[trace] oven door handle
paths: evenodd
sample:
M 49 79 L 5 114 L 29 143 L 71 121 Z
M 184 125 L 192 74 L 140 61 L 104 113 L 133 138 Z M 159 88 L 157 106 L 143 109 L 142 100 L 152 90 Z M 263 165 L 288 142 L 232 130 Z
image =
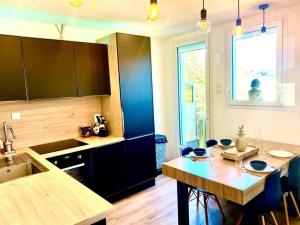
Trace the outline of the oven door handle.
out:
M 66 171 L 77 168 L 85 166 L 85 163 L 80 163 L 82 164 L 79 164 L 72 166 L 60 169 L 63 171 Z

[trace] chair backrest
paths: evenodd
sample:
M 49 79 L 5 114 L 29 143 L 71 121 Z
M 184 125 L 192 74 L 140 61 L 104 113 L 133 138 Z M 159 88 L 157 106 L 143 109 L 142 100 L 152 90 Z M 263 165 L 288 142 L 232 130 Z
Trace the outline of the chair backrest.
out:
M 183 156 L 187 155 L 194 150 L 193 149 L 193 148 L 187 146 L 185 147 L 184 147 L 180 149 L 181 152 L 181 156 Z
M 289 166 L 288 177 L 288 185 L 291 190 L 292 191 L 296 190 L 300 191 L 300 157 L 297 157 L 292 160 L 291 161 Z
M 219 143 L 215 140 L 213 139 L 209 139 L 211 140 L 206 141 L 206 147 L 208 148 L 218 144 Z
M 276 170 L 276 171 L 269 175 L 266 181 L 265 188 L 263 195 L 264 197 L 262 203 L 264 206 L 263 208 L 266 210 L 271 210 L 277 207 L 281 200 L 282 196 L 281 185 L 280 178 L 281 170 Z

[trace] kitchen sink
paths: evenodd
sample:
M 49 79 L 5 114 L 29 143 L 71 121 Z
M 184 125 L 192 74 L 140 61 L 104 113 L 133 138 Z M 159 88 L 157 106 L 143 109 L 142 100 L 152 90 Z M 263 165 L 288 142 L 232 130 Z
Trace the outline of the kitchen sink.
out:
M 48 169 L 42 165 L 28 154 L 27 153 L 23 153 L 21 154 L 17 154 L 13 156 L 0 158 L 0 183 L 2 183 L 13 180 L 19 178 L 29 176 L 35 174 L 44 172 L 48 171 Z

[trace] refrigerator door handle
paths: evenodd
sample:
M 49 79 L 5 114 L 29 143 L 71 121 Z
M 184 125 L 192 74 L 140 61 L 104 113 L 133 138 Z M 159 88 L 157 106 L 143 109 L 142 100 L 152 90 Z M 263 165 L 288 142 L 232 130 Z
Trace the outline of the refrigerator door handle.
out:
M 123 108 L 121 108 L 122 124 L 123 136 L 124 138 L 125 132 L 125 128 L 124 115 Z

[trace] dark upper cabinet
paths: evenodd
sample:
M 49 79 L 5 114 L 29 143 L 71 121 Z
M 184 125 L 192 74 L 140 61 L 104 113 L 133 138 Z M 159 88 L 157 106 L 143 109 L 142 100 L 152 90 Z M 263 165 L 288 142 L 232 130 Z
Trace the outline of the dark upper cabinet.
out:
M 22 38 L 23 51 L 24 57 L 24 65 L 25 63 L 29 99 L 57 98 L 58 97 L 72 97 L 77 96 L 77 85 L 75 69 L 75 64 L 73 47 L 73 43 L 71 42 L 56 40 L 52 40 L 29 38 Z
M 0 35 L 0 101 L 19 100 L 26 100 L 26 92 L 24 74 L 23 62 L 21 50 L 21 38 L 12 36 Z
M 109 67 L 108 62 L 108 58 L 107 45 L 100 44 L 82 43 L 74 43 L 75 53 L 76 69 L 78 84 L 78 96 L 99 95 L 109 95 L 110 93 Z
M 103 197 L 109 200 L 115 195 L 121 192 L 126 188 L 125 177 L 126 173 L 125 160 L 125 153 L 124 142 L 114 144 L 105 146 L 92 150 L 92 166 L 94 181 L 94 191 Z
M 128 187 L 131 187 L 154 178 L 156 175 L 156 166 L 155 143 L 155 135 L 150 135 L 142 137 L 128 140 L 125 140 L 126 153 L 127 183 L 126 181 Z
M 153 97 L 152 88 L 152 79 L 151 56 L 150 38 L 141 36 L 123 34 L 117 33 L 117 44 L 119 67 L 121 101 L 124 119 L 124 138 L 130 138 L 144 135 L 154 133 Z

